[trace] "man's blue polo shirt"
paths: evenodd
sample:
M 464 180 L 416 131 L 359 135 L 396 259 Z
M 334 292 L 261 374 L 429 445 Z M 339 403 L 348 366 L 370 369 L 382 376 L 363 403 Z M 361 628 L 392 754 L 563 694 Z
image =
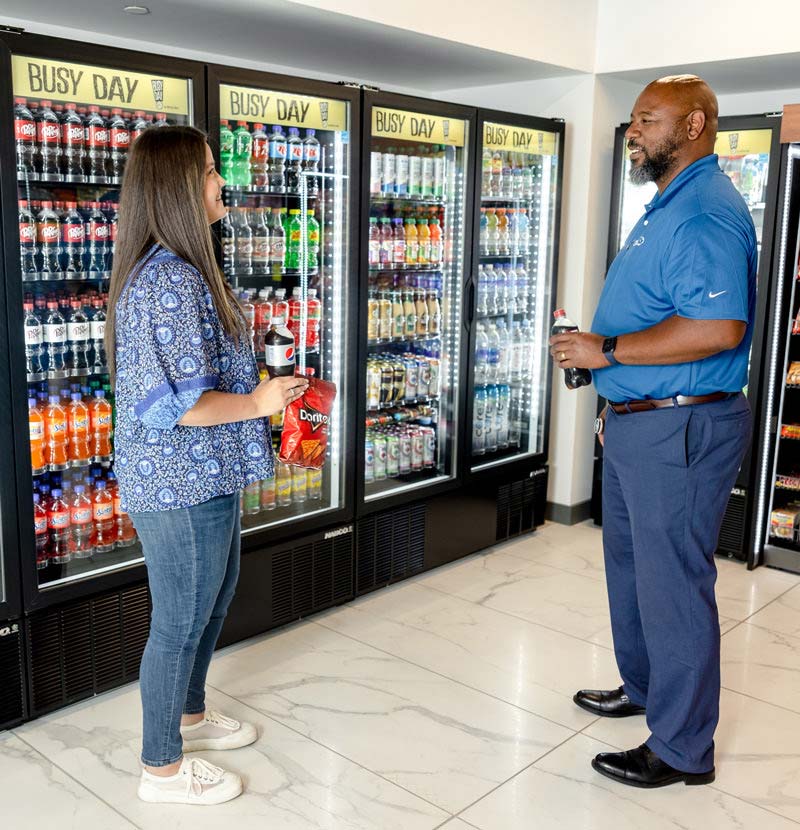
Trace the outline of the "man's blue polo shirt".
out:
M 658 366 L 616 365 L 592 371 L 598 393 L 614 402 L 646 398 L 665 398 L 677 395 L 702 395 L 717 391 L 738 392 L 746 385 L 756 298 L 757 243 L 753 221 L 742 197 L 718 165 L 718 156 L 711 154 L 689 165 L 650 203 L 609 270 L 592 326 L 593 333 L 612 336 L 643 330 L 673 316 L 702 320 L 733 319 L 747 322 L 747 333 L 738 347 L 695 362 Z

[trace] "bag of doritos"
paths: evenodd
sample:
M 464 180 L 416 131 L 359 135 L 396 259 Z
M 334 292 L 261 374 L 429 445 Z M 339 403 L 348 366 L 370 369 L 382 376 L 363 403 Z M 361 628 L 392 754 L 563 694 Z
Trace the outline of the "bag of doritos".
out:
M 334 383 L 310 377 L 307 389 L 301 398 L 291 403 L 285 410 L 279 457 L 283 463 L 306 468 L 321 469 L 325 462 L 331 413 L 336 394 L 336 387 Z

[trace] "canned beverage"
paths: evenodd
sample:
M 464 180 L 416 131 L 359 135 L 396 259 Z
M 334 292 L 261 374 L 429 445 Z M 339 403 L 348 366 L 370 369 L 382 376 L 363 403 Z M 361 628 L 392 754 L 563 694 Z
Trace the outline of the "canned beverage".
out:
M 380 366 L 381 377 L 380 398 L 380 402 L 381 406 L 390 406 L 394 397 L 394 379 L 393 368 L 390 363 L 382 363 Z
M 261 482 L 261 486 L 260 503 L 262 511 L 270 511 L 276 508 L 276 489 L 274 475 L 272 478 L 266 479 Z
M 423 469 L 424 461 L 424 438 L 423 434 L 419 428 L 415 428 L 411 430 L 411 467 L 412 471 L 419 471 Z
M 367 408 L 371 410 L 378 409 L 381 405 L 381 368 L 374 360 L 367 363 Z
M 419 377 L 418 380 L 418 397 L 425 397 L 429 396 L 430 380 L 431 375 L 430 368 L 427 358 L 423 357 L 419 357 L 417 360 Z
M 413 356 L 406 356 L 404 361 L 405 365 L 405 398 L 409 400 L 415 399 L 418 395 L 418 388 L 419 370 L 416 358 Z
M 436 433 L 433 427 L 427 426 L 423 426 L 419 428 L 422 433 L 424 441 L 423 446 L 423 466 L 426 468 L 431 468 L 435 466 L 436 444 Z
M 374 451 L 374 477 L 376 481 L 387 479 L 387 442 L 385 436 L 381 435 L 375 435 L 373 439 Z
M 399 457 L 400 453 L 399 440 L 397 434 L 389 432 L 386 436 L 387 455 L 386 466 L 387 476 L 391 478 L 399 475 Z
M 410 433 L 405 429 L 399 436 L 399 474 L 408 474 L 411 470 L 412 448 L 412 439 Z
M 439 359 L 433 357 L 428 359 L 428 362 L 430 374 L 429 389 L 428 393 L 430 397 L 437 397 L 440 393 L 440 375 L 441 369 Z
M 404 363 L 400 360 L 393 361 L 393 383 L 394 387 L 393 398 L 393 404 L 402 401 L 405 396 L 406 382 L 405 378 L 406 372 Z
M 365 469 L 364 476 L 367 483 L 374 481 L 375 475 L 374 462 L 375 464 L 374 451 L 374 442 L 372 438 L 368 437 L 365 443 Z
M 322 469 L 307 469 L 307 488 L 308 498 L 311 500 L 318 500 L 322 498 Z
M 307 472 L 305 468 L 299 467 L 292 467 L 292 487 L 293 497 L 295 502 L 305 502 L 307 499 Z

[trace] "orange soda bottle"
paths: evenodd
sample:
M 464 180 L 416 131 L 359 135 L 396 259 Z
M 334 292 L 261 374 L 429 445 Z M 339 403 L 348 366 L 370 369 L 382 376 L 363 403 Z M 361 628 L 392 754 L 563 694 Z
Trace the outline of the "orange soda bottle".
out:
M 67 413 L 60 403 L 59 395 L 49 395 L 49 403 L 45 410 L 44 415 L 46 430 L 45 460 L 52 468 L 63 469 L 67 467 L 69 458 L 68 447 L 69 442 Z
M 31 459 L 32 470 L 34 474 L 38 474 L 46 470 L 45 450 L 45 419 L 40 409 L 39 409 L 35 398 L 30 398 L 28 402 L 29 408 L 29 420 Z
M 81 392 L 73 392 L 71 396 L 71 402 L 67 411 L 70 440 L 70 458 L 72 462 L 88 462 L 92 454 L 89 440 L 90 426 L 89 408 L 83 402 Z
M 93 457 L 97 458 L 111 456 L 112 408 L 110 402 L 106 400 L 104 391 L 99 389 L 94 391 L 94 399 L 90 405 L 90 414 L 91 436 L 90 445 Z

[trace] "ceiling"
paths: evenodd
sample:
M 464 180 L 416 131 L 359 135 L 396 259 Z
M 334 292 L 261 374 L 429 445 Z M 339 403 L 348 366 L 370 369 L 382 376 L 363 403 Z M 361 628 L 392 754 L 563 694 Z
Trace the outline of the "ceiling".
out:
M 0 23 L 25 15 L 29 30 L 50 33 L 45 27 L 61 26 L 97 35 L 82 37 L 102 43 L 102 35 L 173 48 L 208 55 L 211 61 L 252 63 L 296 67 L 330 78 L 412 88 L 424 91 L 498 84 L 575 74 L 573 70 L 437 38 L 280 0 L 129 0 L 150 7 L 151 15 L 135 16 L 122 12 L 126 0 L 78 0 L 37 0 L 22 9 L 19 0 L 0 0 Z

